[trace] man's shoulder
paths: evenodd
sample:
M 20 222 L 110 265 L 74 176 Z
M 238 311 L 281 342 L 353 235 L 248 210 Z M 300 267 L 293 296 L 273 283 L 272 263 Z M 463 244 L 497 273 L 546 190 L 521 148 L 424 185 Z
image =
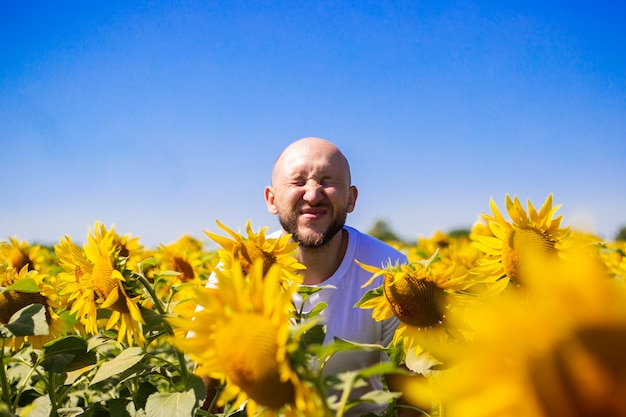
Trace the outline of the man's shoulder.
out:
M 377 238 L 366 233 L 362 232 L 355 228 L 348 226 L 344 226 L 348 231 L 351 237 L 355 240 L 357 255 L 366 255 L 373 258 L 378 258 L 382 261 L 389 259 L 393 262 L 397 261 L 402 262 L 406 261 L 406 256 L 399 250 L 387 243 Z

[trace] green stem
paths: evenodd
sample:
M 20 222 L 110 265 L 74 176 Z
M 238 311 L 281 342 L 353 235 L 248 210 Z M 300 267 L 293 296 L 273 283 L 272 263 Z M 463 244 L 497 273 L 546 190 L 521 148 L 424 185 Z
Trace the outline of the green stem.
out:
M 51 410 L 49 416 L 52 417 L 57 417 L 58 415 L 57 410 L 59 405 L 57 395 L 55 375 L 52 371 L 47 373 L 48 378 L 47 379 L 48 384 L 47 390 L 48 388 L 48 393 L 51 404 Z
M 3 400 L 7 405 L 11 404 L 11 395 L 5 367 L 5 358 L 4 354 L 5 348 L 5 338 L 2 338 L 2 344 L 0 354 L 0 364 L 3 366 L 0 366 L 0 383 L 2 390 L 2 396 Z M 14 409 L 10 411 L 15 411 Z
M 342 417 L 351 392 L 353 388 L 357 373 L 350 373 L 350 379 L 349 383 L 344 383 L 344 390 L 343 390 L 339 405 L 339 409 L 337 410 L 336 417 Z
M 37 365 L 32 365 L 32 364 L 20 361 L 21 362 L 31 367 L 30 368 L 30 369 L 28 373 L 27 373 L 18 389 L 13 405 L 12 409 L 15 410 L 17 409 L 17 405 L 21 396 L 21 395 L 26 387 L 32 376 L 36 371 L 37 369 Z
M 160 300 L 157 296 L 154 289 L 150 283 L 142 273 L 138 273 L 137 275 L 140 281 L 147 291 L 152 299 L 155 306 L 160 315 L 165 317 L 167 313 L 163 305 Z M 179 363 L 180 372 L 181 376 L 186 383 L 189 377 L 189 373 L 186 364 L 186 360 L 182 352 L 175 348 L 175 350 Z M 170 324 L 164 319 L 163 321 L 163 325 L 168 335 L 174 336 L 174 332 Z

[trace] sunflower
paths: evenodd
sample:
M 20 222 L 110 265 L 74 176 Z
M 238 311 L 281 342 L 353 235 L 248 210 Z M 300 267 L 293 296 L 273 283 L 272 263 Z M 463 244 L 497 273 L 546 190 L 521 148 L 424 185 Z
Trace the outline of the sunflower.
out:
M 186 317 L 190 317 L 196 309 L 197 305 L 194 300 L 194 294 L 198 288 L 204 286 L 210 273 L 214 270 L 217 259 L 217 253 L 205 251 L 202 242 L 188 235 L 184 235 L 175 242 L 168 245 L 159 245 L 153 256 L 159 261 L 158 265 L 148 271 L 150 279 L 154 281 L 154 287 L 157 297 L 169 305 L 172 313 Z M 185 337 L 184 333 L 180 332 L 178 336 Z M 176 272 L 176 274 L 166 273 L 167 272 Z
M 377 276 L 384 276 L 382 286 L 367 292 L 356 306 L 365 309 L 372 309 L 372 317 L 378 322 L 395 316 L 400 321 L 391 344 L 402 344 L 405 353 L 407 366 L 411 367 L 412 360 L 424 352 L 428 353 L 434 345 L 452 342 L 456 339 L 463 339 L 464 325 L 459 321 L 452 321 L 449 312 L 456 309 L 461 309 L 473 302 L 475 297 L 465 291 L 475 284 L 468 279 L 468 274 L 454 274 L 458 270 L 454 264 L 440 262 L 436 253 L 428 260 L 385 266 L 380 268 L 359 263 L 361 267 L 373 274 L 370 280 L 362 286 L 369 286 Z
M 407 255 L 409 261 L 423 261 L 429 258 L 433 253 L 437 252 L 440 260 L 445 263 L 452 263 L 456 265 L 457 270 L 453 274 L 458 275 L 466 273 L 473 268 L 477 266 L 478 260 L 484 257 L 484 253 L 474 246 L 470 238 L 468 233 L 459 232 L 454 234 L 448 234 L 438 231 L 429 237 L 420 237 L 416 245 L 412 246 L 409 250 Z
M 40 304 L 44 306 L 46 320 L 48 327 L 48 335 L 36 335 L 12 338 L 7 344 L 17 351 L 27 343 L 40 350 L 45 343 L 58 337 L 67 332 L 68 327 L 55 311 L 58 306 L 55 300 L 54 294 L 55 290 L 47 275 L 28 270 L 28 265 L 24 265 L 19 272 L 11 266 L 0 265 L 0 285 L 5 288 L 9 287 L 21 280 L 31 279 L 40 291 L 28 292 L 8 289 L 0 292 L 0 323 L 6 324 L 17 311 L 31 304 Z
M 143 247 L 138 236 L 133 236 L 130 234 L 121 235 L 117 234 L 112 226 L 109 231 L 113 236 L 113 244 L 115 248 L 115 251 L 120 258 L 125 260 L 125 266 L 127 269 L 134 270 L 137 265 L 143 258 Z M 100 224 L 103 234 L 106 233 L 106 229 L 103 224 Z
M 508 291 L 465 313 L 475 329 L 471 343 L 446 347 L 454 358 L 454 367 L 430 380 L 430 386 L 413 387 L 428 391 L 443 402 L 448 416 L 519 416 L 536 417 L 559 416 L 626 416 L 626 361 L 624 354 L 626 347 L 626 293 L 623 280 L 611 279 L 604 266 L 597 259 L 589 246 L 571 249 L 577 256 L 567 260 L 553 257 L 547 259 L 543 256 L 529 258 L 523 287 L 518 291 Z
M 213 270 L 216 263 L 217 256 L 213 253 L 208 252 L 204 250 L 202 242 L 188 235 L 184 235 L 175 242 L 168 245 L 159 245 L 153 256 L 159 261 L 159 267 L 151 272 L 157 274 L 161 271 L 174 271 L 179 274 L 169 277 L 169 285 L 173 285 L 193 282 L 206 281 L 208 276 Z
M 82 250 L 74 244 L 69 236 L 61 239 L 59 245 L 54 246 L 64 272 L 60 274 L 61 287 L 61 293 L 67 296 L 71 306 L 70 312 L 75 315 L 80 323 L 84 325 L 87 333 L 92 335 L 98 333 L 98 311 L 109 316 L 104 326 L 105 330 L 115 329 L 118 333 L 117 341 L 122 342 L 125 338 L 129 345 L 136 343 L 143 344 L 144 338 L 139 324 L 145 324 L 137 303 L 137 298 L 131 298 L 124 286 L 125 279 L 116 262 L 119 249 L 115 242 L 114 233 L 96 222 Z
M 566 249 L 570 234 L 569 227 L 561 227 L 562 216 L 553 217 L 561 205 L 552 206 L 552 193 L 547 197 L 538 213 L 529 200 L 527 204 L 528 214 L 524 209 L 516 195 L 513 200 L 506 194 L 506 208 L 511 221 L 505 219 L 494 202 L 493 198 L 489 199 L 493 216 L 485 214 L 481 217 L 487 222 L 486 227 L 480 224 L 474 228 L 471 235 L 475 245 L 488 256 L 478 261 L 478 266 L 470 271 L 475 275 L 497 280 L 505 278 L 509 282 L 518 285 L 524 285 L 527 264 L 526 259 L 530 258 L 535 254 L 552 257 L 562 254 Z
M 20 271 L 25 266 L 27 266 L 29 271 L 36 270 L 42 272 L 41 270 L 46 257 L 45 249 L 39 245 L 33 244 L 13 238 L 9 238 L 9 242 L 0 242 L 0 263 L 3 262 L 13 267 L 16 271 Z
M 263 272 L 267 272 L 272 265 L 276 264 L 280 265 L 281 275 L 283 279 L 301 283 L 303 278 L 298 275 L 298 271 L 304 269 L 304 265 L 300 264 L 294 256 L 298 245 L 290 240 L 291 235 L 286 234 L 276 238 L 266 238 L 267 227 L 262 228 L 259 232 L 255 233 L 252 229 L 250 219 L 246 225 L 247 238 L 237 233 L 216 220 L 217 225 L 232 237 L 232 239 L 204 231 L 206 235 L 222 247 L 218 252 L 224 271 L 230 270 L 235 258 L 239 261 L 245 275 L 257 258 L 263 259 Z
M 225 381 L 226 387 L 218 400 L 218 406 L 231 402 L 235 409 L 245 404 L 249 415 L 319 416 L 324 415 L 324 405 L 320 396 L 310 383 L 300 378 L 291 365 L 288 353 L 291 345 L 298 342 L 290 337 L 292 298 L 297 289 L 294 283 L 282 283 L 281 270 L 278 265 L 271 265 L 267 273 L 263 273 L 263 260 L 259 258 L 253 262 L 245 276 L 236 258 L 229 274 L 217 271 L 218 283 L 216 287 L 198 289 L 197 301 L 203 308 L 197 311 L 191 319 L 181 318 L 170 319 L 175 326 L 190 332 L 187 339 L 177 339 L 172 342 L 199 364 L 198 374 Z

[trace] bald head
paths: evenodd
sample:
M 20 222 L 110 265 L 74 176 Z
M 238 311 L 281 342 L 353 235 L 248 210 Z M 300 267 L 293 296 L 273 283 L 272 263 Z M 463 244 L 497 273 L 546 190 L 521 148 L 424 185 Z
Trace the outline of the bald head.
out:
M 277 215 L 284 231 L 291 234 L 293 239 L 299 243 L 301 248 L 316 249 L 324 246 L 334 239 L 335 243 L 342 238 L 337 233 L 344 227 L 347 214 L 353 211 L 358 193 L 357 188 L 351 184 L 350 168 L 344 155 L 334 144 L 321 138 L 307 137 L 293 142 L 277 158 L 272 173 L 272 185 L 265 188 L 265 200 L 270 213 Z
M 272 173 L 272 185 L 276 182 L 277 176 L 281 175 L 292 166 L 305 161 L 317 161 L 331 165 L 339 172 L 343 174 L 347 180 L 347 184 L 351 185 L 351 176 L 349 164 L 346 158 L 336 145 L 329 141 L 318 137 L 306 137 L 301 139 L 297 140 L 286 147 L 276 160 L 274 166 Z

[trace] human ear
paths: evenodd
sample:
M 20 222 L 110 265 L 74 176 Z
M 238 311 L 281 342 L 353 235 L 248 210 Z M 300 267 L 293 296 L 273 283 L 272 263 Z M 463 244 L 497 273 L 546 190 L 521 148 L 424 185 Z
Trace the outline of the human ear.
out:
M 264 192 L 264 196 L 265 200 L 268 210 L 271 214 L 278 214 L 278 210 L 275 204 L 275 196 L 274 191 L 271 186 L 266 186 Z
M 358 189 L 354 186 L 350 186 L 349 192 L 349 196 L 347 208 L 347 212 L 350 213 L 354 210 L 356 202 L 358 195 Z

